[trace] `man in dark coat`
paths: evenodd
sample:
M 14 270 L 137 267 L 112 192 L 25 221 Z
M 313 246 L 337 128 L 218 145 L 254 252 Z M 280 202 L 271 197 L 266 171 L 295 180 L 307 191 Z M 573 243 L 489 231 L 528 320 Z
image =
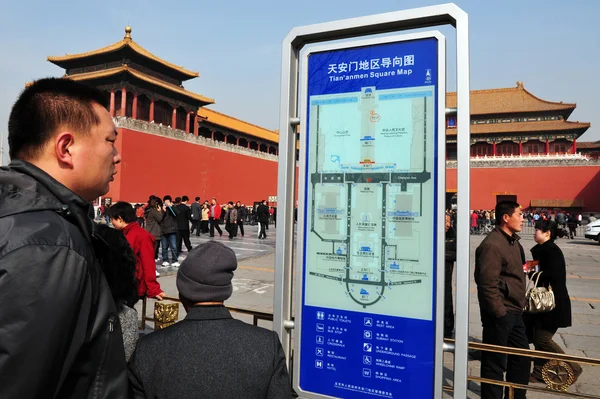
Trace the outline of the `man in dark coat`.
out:
M 520 237 L 516 233 L 522 231 L 523 215 L 518 203 L 510 201 L 500 201 L 495 208 L 497 226 L 483 241 L 476 250 L 475 279 L 477 287 L 483 331 L 482 338 L 483 343 L 525 349 L 529 348 L 522 312 L 525 302 L 525 273 L 523 272 L 524 252 L 519 242 Z M 507 381 L 527 385 L 529 381 L 530 362 L 528 358 L 517 356 L 483 351 L 481 361 L 481 378 L 503 381 L 505 371 Z M 501 399 L 503 388 L 497 385 L 481 383 L 481 397 L 488 399 Z M 526 390 L 516 389 L 514 399 L 526 399 Z
M 255 399 L 287 399 L 292 397 L 290 380 L 282 347 L 277 333 L 234 319 L 222 303 L 231 296 L 233 271 L 237 268 L 237 260 L 234 251 L 217 241 L 208 241 L 192 250 L 179 269 L 177 276 L 177 287 L 184 307 L 188 313 L 184 321 L 142 337 L 130 362 L 130 379 L 136 398 L 175 399 L 201 398 L 222 399 L 236 398 Z
M 93 236 L 92 201 L 107 193 L 121 157 L 114 145 L 118 135 L 106 106 L 106 95 L 69 79 L 41 79 L 27 87 L 13 106 L 9 119 L 10 164 L 0 169 L 0 399 L 43 398 L 128 398 L 127 370 L 120 325 L 116 305 L 95 253 L 110 250 L 103 241 Z
M 270 215 L 266 200 L 263 200 L 261 204 L 257 207 L 257 218 L 260 226 L 258 239 L 266 239 L 266 228 L 269 221 Z
M 245 206 L 238 201 L 237 201 L 236 205 L 238 222 L 237 224 L 239 228 L 242 237 L 244 237 L 244 226 L 245 220 L 247 216 L 247 210 Z
M 177 214 L 176 218 L 178 231 L 177 232 L 177 246 L 178 254 L 182 253 L 182 244 L 185 243 L 186 248 L 188 252 L 191 251 L 192 247 L 190 240 L 190 221 L 192 220 L 191 211 L 187 203 L 190 199 L 185 195 L 181 198 L 177 197 L 175 206 L 177 210 Z M 180 199 L 179 203 L 177 199 Z
M 162 220 L 160 223 L 160 227 L 162 232 L 161 241 L 163 263 L 162 266 L 166 267 L 170 266 L 179 267 L 178 257 L 179 253 L 177 249 L 177 233 L 178 229 L 177 220 L 177 208 L 172 203 L 172 198 L 169 194 L 163 197 L 163 205 Z M 168 261 L 168 250 L 171 249 L 172 262 L 170 265 Z
M 196 233 L 196 237 L 200 236 L 201 228 L 200 229 L 201 215 L 201 210 L 200 197 L 196 197 L 195 202 L 191 204 L 191 216 L 192 226 L 190 232 L 191 235 L 195 229 Z
M 454 230 L 451 224 L 451 216 L 446 213 L 445 218 L 446 237 L 445 238 L 445 275 L 444 298 L 444 338 L 452 338 L 454 327 L 454 317 L 453 302 L 452 285 L 454 264 L 456 260 L 456 238 Z

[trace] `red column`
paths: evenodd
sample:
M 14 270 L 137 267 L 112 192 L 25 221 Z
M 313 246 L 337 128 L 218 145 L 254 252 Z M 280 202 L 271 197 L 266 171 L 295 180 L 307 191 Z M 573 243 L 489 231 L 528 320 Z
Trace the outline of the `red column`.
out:
M 171 128 L 176 129 L 177 127 L 177 109 L 175 106 L 173 109 L 172 115 L 172 119 Z
M 215 136 L 215 131 L 213 130 L 211 130 L 211 138 L 214 142 L 215 139 L 214 134 Z
M 126 116 L 126 90 L 127 89 L 123 88 L 122 89 L 121 105 L 120 114 L 122 116 Z
M 186 126 L 185 130 L 187 134 L 188 133 L 190 132 L 190 112 L 187 112 L 186 121 Z
M 546 140 L 545 150 L 545 154 L 548 155 L 550 152 L 550 147 L 549 140 Z
M 149 110 L 149 121 L 152 122 L 154 121 L 154 100 L 152 97 Z
M 134 93 L 132 108 L 132 117 L 133 119 L 137 119 L 137 106 L 138 94 L 136 93 Z
M 194 113 L 194 132 L 193 132 L 196 137 L 200 136 L 199 135 L 199 131 L 198 118 L 199 120 L 197 113 Z
M 250 149 L 250 141 L 247 141 L 247 148 Z
M 236 139 L 236 145 L 239 146 L 239 140 L 241 139 L 237 138 Z
M 522 142 L 520 139 L 519 144 L 519 155 L 523 155 L 523 151 Z
M 496 142 L 494 142 L 493 145 L 493 156 L 496 156 L 497 155 L 496 148 Z
M 573 142 L 571 148 L 571 154 L 576 154 L 576 149 L 577 145 L 576 140 L 574 137 Z
M 114 117 L 115 115 L 115 94 L 114 90 L 111 90 L 110 99 L 110 109 L 109 109 L 111 117 Z

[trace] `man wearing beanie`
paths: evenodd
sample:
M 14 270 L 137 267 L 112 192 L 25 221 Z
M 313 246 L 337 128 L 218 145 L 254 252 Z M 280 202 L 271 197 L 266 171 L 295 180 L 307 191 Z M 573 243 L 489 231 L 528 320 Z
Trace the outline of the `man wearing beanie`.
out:
M 136 398 L 178 399 L 195 398 L 254 398 L 283 399 L 292 397 L 290 380 L 281 343 L 276 333 L 232 318 L 230 313 L 223 303 L 231 296 L 233 272 L 238 268 L 235 252 L 218 241 L 209 241 L 194 248 L 182 263 L 177 275 L 177 286 L 182 303 L 187 312 L 185 320 L 141 338 L 129 365 L 131 382 Z

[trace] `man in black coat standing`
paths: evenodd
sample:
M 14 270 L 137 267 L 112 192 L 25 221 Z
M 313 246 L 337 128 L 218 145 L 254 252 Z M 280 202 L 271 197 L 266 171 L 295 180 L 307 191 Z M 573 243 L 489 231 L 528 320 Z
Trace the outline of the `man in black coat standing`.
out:
M 245 206 L 240 203 L 240 201 L 237 201 L 236 205 L 238 222 L 237 225 L 239 228 L 242 237 L 244 237 L 244 224 L 247 214 L 247 210 Z
M 266 239 L 266 232 L 265 232 L 267 224 L 268 224 L 270 215 L 266 200 L 262 200 L 262 203 L 258 206 L 257 213 L 257 218 L 259 223 L 260 229 L 258 239 Z
M 281 343 L 276 333 L 232 318 L 231 314 L 223 304 L 232 294 L 232 280 L 237 261 L 235 253 L 220 242 L 209 241 L 196 247 L 183 262 L 177 274 L 177 287 L 184 307 L 188 313 L 184 321 L 142 337 L 130 362 L 130 379 L 136 398 L 177 399 L 197 398 L 226 399 L 232 398 L 259 399 L 286 399 L 292 397 L 290 380 Z
M 185 195 L 181 198 L 177 197 L 176 199 L 175 206 L 177 210 L 177 214 L 176 216 L 178 232 L 177 233 L 177 246 L 178 254 L 181 254 L 182 250 L 182 243 L 185 243 L 186 248 L 188 252 L 191 251 L 192 247 L 190 240 L 190 226 L 189 224 L 192 219 L 191 215 L 191 211 L 187 203 L 190 199 Z
M 454 264 L 456 260 L 456 238 L 454 230 L 451 224 L 451 216 L 447 213 L 445 216 L 445 227 L 446 231 L 445 242 L 445 275 L 444 298 L 444 338 L 452 338 L 454 327 L 454 318 L 452 286 Z
M 191 235 L 195 229 L 196 233 L 196 237 L 200 236 L 201 224 L 201 210 L 200 197 L 196 197 L 195 202 L 191 204 L 191 216 L 192 226 L 190 232 Z

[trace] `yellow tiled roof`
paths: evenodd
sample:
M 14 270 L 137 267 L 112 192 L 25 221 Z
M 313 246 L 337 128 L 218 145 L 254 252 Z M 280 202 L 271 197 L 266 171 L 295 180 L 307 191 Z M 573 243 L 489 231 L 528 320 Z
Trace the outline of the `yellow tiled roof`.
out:
M 71 75 L 73 76 L 64 76 L 67 78 L 78 81 L 95 79 L 103 77 L 112 76 L 119 73 L 126 72 L 139 79 L 183 95 L 208 104 L 214 103 L 213 99 L 189 91 L 179 86 L 168 83 L 161 80 L 145 74 L 129 67 L 126 65 L 122 65 L 122 66 L 114 68 L 86 73 Z
M 200 118 L 217 125 L 229 128 L 233 130 L 270 141 L 275 143 L 279 143 L 279 136 L 277 132 L 263 128 L 218 112 L 204 107 L 200 107 L 197 113 Z
M 126 29 L 126 36 L 121 40 L 108 46 L 92 51 L 76 54 L 61 56 L 50 56 L 46 59 L 51 62 L 61 62 L 70 61 L 92 56 L 113 52 L 121 49 L 127 46 L 137 53 L 141 55 L 187 76 L 191 78 L 198 77 L 199 73 L 194 71 L 188 70 L 164 60 L 145 49 L 134 41 L 132 39 L 130 35 L 132 29 L 128 27 Z
M 525 89 L 522 82 L 517 82 L 517 87 L 482 90 L 472 90 L 470 94 L 470 106 L 471 115 L 478 115 L 508 113 L 515 113 L 541 111 L 556 111 L 574 109 L 577 105 L 567 103 L 546 101 L 537 97 Z M 449 92 L 446 96 L 446 107 L 452 108 L 456 108 L 456 92 Z

